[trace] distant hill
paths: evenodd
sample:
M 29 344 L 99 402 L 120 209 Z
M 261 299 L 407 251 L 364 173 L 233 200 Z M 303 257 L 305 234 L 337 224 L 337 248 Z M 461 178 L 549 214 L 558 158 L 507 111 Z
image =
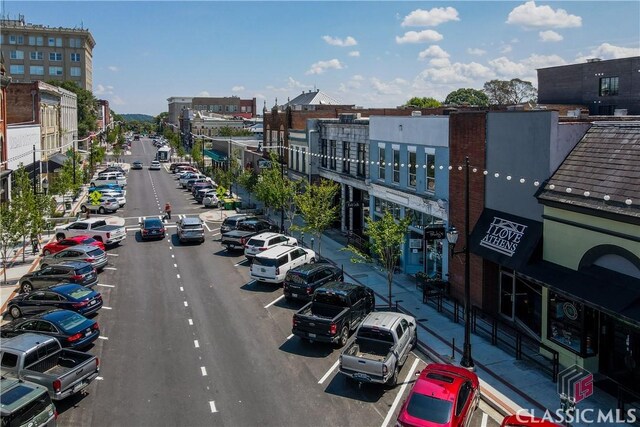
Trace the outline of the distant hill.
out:
M 143 114 L 121 114 L 121 115 L 125 121 L 129 122 L 133 121 L 146 122 L 152 122 L 152 124 L 155 120 L 154 117 L 149 115 Z

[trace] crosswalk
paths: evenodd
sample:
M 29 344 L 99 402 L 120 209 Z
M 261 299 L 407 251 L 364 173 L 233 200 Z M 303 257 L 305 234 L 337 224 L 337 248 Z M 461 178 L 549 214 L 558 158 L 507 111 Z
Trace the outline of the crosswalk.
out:
M 132 217 L 127 217 L 123 218 L 125 221 L 125 231 L 140 231 L 140 225 L 145 219 L 154 218 L 158 218 L 165 224 L 165 228 L 168 229 L 177 228 L 176 221 L 189 217 L 198 217 L 198 215 L 180 214 L 172 214 L 172 218 L 169 220 L 163 215 L 155 215 Z M 203 225 L 208 232 L 215 233 L 220 231 L 220 223 L 218 222 L 203 221 Z

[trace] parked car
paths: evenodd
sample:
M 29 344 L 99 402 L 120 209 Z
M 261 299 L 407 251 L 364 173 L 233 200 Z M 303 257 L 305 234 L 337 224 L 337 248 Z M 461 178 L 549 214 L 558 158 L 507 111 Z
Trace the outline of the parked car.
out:
M 233 215 L 225 218 L 222 223 L 220 231 L 222 235 L 236 229 L 238 225 L 243 221 L 253 219 L 259 219 L 255 216 L 246 214 L 240 214 L 236 215 Z
M 187 162 L 172 162 L 169 167 L 169 171 L 173 173 L 176 173 L 177 171 L 176 169 L 181 166 L 191 166 L 191 164 Z
M 99 175 L 103 175 L 108 173 L 110 172 L 121 173 L 122 175 L 126 175 L 126 170 L 120 166 L 118 165 L 112 165 L 98 172 Z
M 83 220 L 77 221 L 69 224 L 55 227 L 55 235 L 57 240 L 61 240 L 71 236 L 84 235 L 89 235 L 96 240 L 103 242 L 106 246 L 115 245 L 126 239 L 126 232 L 124 226 L 114 225 L 108 225 L 104 219 L 98 218 L 90 218 Z
M 47 427 L 56 427 L 57 412 L 45 387 L 34 383 L 15 378 L 1 376 L 0 385 L 0 413 L 3 427 L 20 426 L 38 427 L 42 426 Z
M 221 203 L 215 191 L 215 190 L 211 191 L 208 191 L 204 197 L 202 201 L 204 207 L 211 208 L 216 208 L 220 207 Z
M 100 293 L 86 287 L 77 284 L 69 283 L 63 283 L 27 293 L 19 294 L 8 302 L 8 311 L 14 319 L 39 313 L 52 309 L 57 308 L 74 311 L 86 316 L 97 311 L 102 307 L 103 303 L 102 297 Z
M 193 183 L 191 187 L 191 191 L 192 195 L 196 201 L 201 202 L 203 197 L 200 197 L 199 201 L 198 199 L 198 192 L 201 190 L 211 190 L 215 188 L 216 187 L 213 182 L 209 179 L 207 178 L 205 181 Z
M 235 230 L 230 231 L 222 235 L 221 240 L 221 244 L 228 250 L 243 249 L 250 239 L 255 236 L 266 231 L 273 231 L 278 228 L 263 220 L 255 219 L 240 222 Z M 297 240 L 293 239 L 290 244 L 297 245 Z M 256 254 L 250 254 L 248 258 L 252 258 Z
M 101 191 L 102 197 L 105 198 L 111 198 L 115 199 L 118 203 L 119 208 L 123 208 L 126 204 L 126 198 L 123 191 L 115 190 L 104 190 L 106 191 Z
M 49 266 L 31 272 L 24 275 L 19 279 L 19 285 L 21 292 L 30 292 L 35 289 L 45 288 L 60 283 L 75 283 L 89 287 L 94 286 L 98 281 L 98 277 L 96 269 L 88 262 L 80 261 L 65 261 L 59 264 Z
M 103 196 L 98 199 L 96 205 L 92 200 L 88 199 L 81 204 L 80 208 L 83 213 L 86 213 L 87 211 L 101 213 L 99 214 L 111 213 L 116 212 L 120 207 L 120 203 L 114 197 L 108 196 Z
M 314 263 L 316 255 L 314 251 L 295 246 L 287 245 L 279 245 L 263 252 L 254 257 L 250 272 L 251 279 L 261 282 L 279 284 L 283 282 L 288 271 L 300 265 L 310 263 Z
M 329 282 L 336 281 L 342 282 L 344 279 L 343 271 L 339 268 L 327 263 L 316 263 L 302 265 L 288 271 L 283 282 L 283 293 L 286 300 L 296 300 L 311 301 L 315 289 Z
M 124 175 L 119 173 L 118 174 L 108 173 L 104 175 L 99 175 L 99 176 L 91 180 L 90 185 L 93 187 L 101 185 L 110 184 L 115 184 L 123 188 L 127 185 L 127 181 Z
M 175 173 L 178 174 L 181 174 L 186 172 L 193 173 L 198 173 L 198 169 L 192 166 L 188 165 L 185 165 L 176 167 L 174 174 Z
M 190 172 L 179 176 L 179 181 L 182 188 L 186 188 L 187 182 L 191 179 L 205 178 L 205 176 L 201 174 L 194 172 Z
M 464 368 L 443 364 L 432 363 L 421 371 L 408 396 L 401 408 L 396 423 L 401 426 L 449 426 L 453 427 L 468 426 L 473 415 L 479 404 L 480 394 L 479 381 L 477 375 Z
M 132 164 L 131 170 L 132 169 L 140 170 L 143 169 L 143 163 L 140 161 L 134 161 Z
M 88 192 L 89 194 L 95 191 L 99 191 L 100 192 L 104 190 L 109 190 L 124 191 L 121 186 L 118 185 L 114 183 L 108 184 L 110 183 L 106 183 L 96 186 L 90 186 Z
M 71 236 L 67 238 L 56 241 L 48 242 L 43 248 L 43 254 L 44 256 L 53 254 L 67 248 L 79 245 L 89 245 L 97 247 L 105 251 L 105 247 L 102 242 L 98 241 L 87 235 L 79 235 L 77 236 Z
M 274 247 L 285 244 L 294 246 L 298 243 L 296 238 L 277 233 L 269 232 L 260 233 L 250 237 L 244 246 L 244 254 L 247 259 L 251 260 L 258 254 Z
M 193 188 L 194 185 L 200 183 L 211 183 L 211 179 L 207 177 L 202 177 L 198 178 L 193 178 L 189 179 L 186 183 L 186 189 L 191 192 Z
M 205 240 L 203 222 L 197 217 L 186 217 L 177 221 L 177 234 L 178 238 L 181 243 L 192 241 L 196 241 L 202 244 Z
M 144 218 L 141 224 L 141 236 L 142 240 L 145 240 L 153 238 L 157 238 L 164 239 L 166 231 L 164 224 L 159 218 Z
M 155 160 L 154 160 L 150 163 L 149 170 L 159 170 L 161 169 L 161 165 L 159 161 Z
M 544 419 L 534 417 L 528 414 L 517 414 L 515 415 L 511 415 L 504 418 L 501 424 L 501 427 L 561 427 L 561 425 L 552 422 Z
M 40 267 L 44 268 L 50 265 L 56 265 L 65 261 L 82 261 L 90 263 L 95 270 L 100 270 L 106 266 L 108 262 L 105 251 L 92 245 L 79 245 L 70 247 L 56 253 L 42 257 L 40 261 Z
M 194 199 L 199 203 L 203 203 L 204 198 L 210 195 L 214 195 L 216 194 L 216 190 L 214 188 L 213 184 L 205 184 L 201 186 L 194 186 L 194 189 L 197 189 L 196 194 L 195 192 Z
M 95 320 L 89 319 L 78 313 L 73 311 L 60 309 L 53 309 L 43 313 L 17 319 L 0 326 L 0 337 L 5 338 L 9 338 L 26 333 L 36 333 L 50 336 L 58 339 L 62 347 L 75 348 L 82 348 L 87 346 L 96 340 L 100 334 L 99 324 Z
M 397 384 L 399 372 L 417 343 L 417 324 L 415 318 L 404 314 L 392 312 L 372 312 L 367 315 L 356 331 L 355 338 L 341 353 L 339 368 L 341 373 L 351 379 L 361 382 L 382 384 L 393 386 Z

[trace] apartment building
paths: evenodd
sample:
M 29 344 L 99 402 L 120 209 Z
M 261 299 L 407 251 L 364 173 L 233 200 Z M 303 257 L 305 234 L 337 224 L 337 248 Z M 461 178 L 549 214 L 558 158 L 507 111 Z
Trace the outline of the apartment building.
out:
M 7 131 L 7 99 L 6 94 L 8 87 L 11 82 L 11 78 L 7 76 L 4 64 L 0 56 L 0 203 L 9 199 L 9 178 L 11 171 L 8 166 Z
M 95 45 L 95 41 L 89 30 L 82 28 L 51 27 L 43 25 L 27 23 L 23 15 L 19 15 L 18 19 L 0 19 L 0 26 L 2 30 L 0 37 L 0 48 L 5 59 L 8 72 L 14 82 L 25 82 L 57 80 L 64 81 L 74 81 L 82 88 L 92 91 L 92 52 Z

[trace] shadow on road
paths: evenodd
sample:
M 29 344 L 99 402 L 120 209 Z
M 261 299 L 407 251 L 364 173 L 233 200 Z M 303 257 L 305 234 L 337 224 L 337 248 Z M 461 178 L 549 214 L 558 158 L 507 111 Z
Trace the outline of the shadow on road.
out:
M 296 355 L 309 358 L 324 358 L 330 355 L 336 350 L 329 344 L 315 342 L 311 343 L 306 340 L 301 339 L 297 337 L 293 337 L 285 342 L 279 347 L 279 350 Z
M 307 304 L 307 302 L 306 301 L 298 300 L 292 300 L 288 301 L 285 299 L 283 299 L 272 305 L 277 307 L 291 310 L 296 311 L 303 307 L 303 306 Z
M 324 391 L 329 394 L 354 400 L 371 403 L 377 402 L 384 396 L 385 392 L 389 390 L 382 385 L 375 384 L 361 383 L 349 379 L 344 375 L 337 372 L 327 386 Z
M 81 406 L 82 401 L 87 397 L 89 393 L 84 390 L 79 392 L 63 400 L 55 402 L 55 407 L 59 414 L 63 413 L 68 410 L 73 408 L 77 408 Z M 89 400 L 89 405 L 91 403 Z M 90 406 L 86 407 L 89 408 Z
M 279 285 L 272 284 L 254 281 L 253 280 L 240 287 L 242 290 L 255 292 L 268 293 L 279 292 L 281 288 Z

